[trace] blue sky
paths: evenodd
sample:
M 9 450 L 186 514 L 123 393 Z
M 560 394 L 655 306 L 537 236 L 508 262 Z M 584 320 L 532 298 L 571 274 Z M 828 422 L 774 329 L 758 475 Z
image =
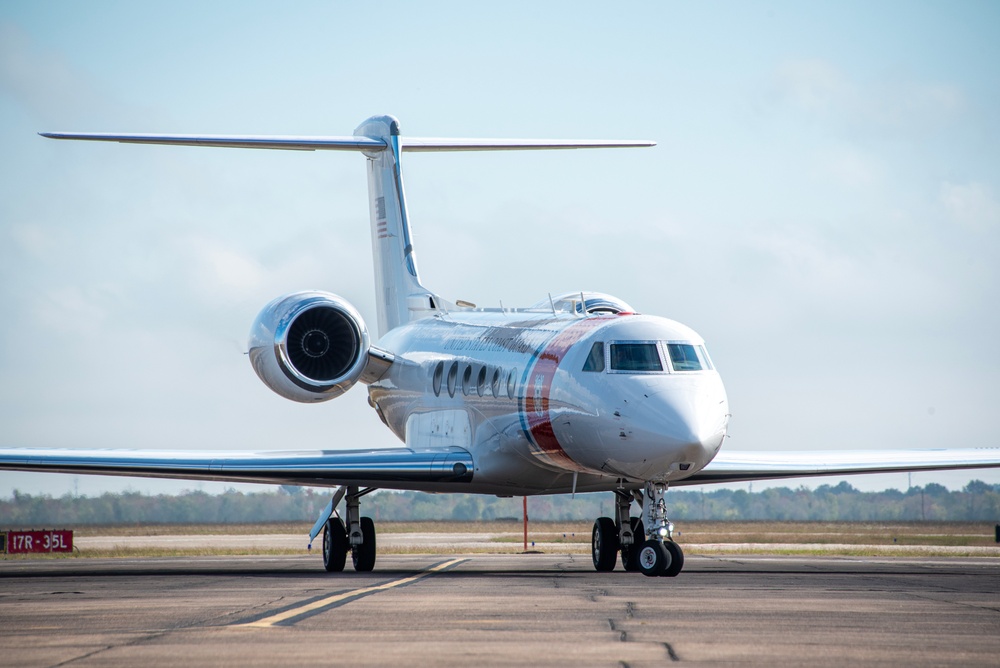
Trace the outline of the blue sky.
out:
M 488 8 L 469 3 L 295 3 L 292 9 L 267 3 L 6 2 L 0 5 L 0 405 L 0 444 L 7 446 L 212 448 L 371 447 L 397 444 L 367 407 L 361 387 L 321 407 L 284 402 L 258 382 L 242 354 L 249 325 L 262 305 L 283 292 L 318 287 L 344 295 L 375 322 L 363 160 L 358 155 L 105 145 L 47 141 L 34 134 L 41 130 L 348 135 L 368 115 L 391 112 L 410 135 L 655 139 L 652 150 L 408 156 L 403 168 L 423 281 L 444 296 L 489 305 L 532 304 L 552 293 L 583 289 L 610 292 L 646 312 L 676 318 L 702 333 L 725 380 L 734 414 L 729 449 L 765 449 L 999 446 L 993 431 L 1000 383 L 1000 80 L 999 5 L 990 2 L 772 3 L 509 3 Z M 2 473 L 0 491 L 96 493 L 104 489 L 176 490 L 207 485 Z M 914 474 L 914 482 L 961 486 L 972 477 L 1000 483 L 999 473 Z M 850 479 L 862 489 L 906 485 L 905 475 Z

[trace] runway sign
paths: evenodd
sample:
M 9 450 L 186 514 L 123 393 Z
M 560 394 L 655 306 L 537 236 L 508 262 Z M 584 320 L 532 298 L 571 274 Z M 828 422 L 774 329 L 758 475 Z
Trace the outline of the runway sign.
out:
M 5 545 L 7 554 L 46 553 L 68 553 L 73 551 L 73 530 L 48 530 L 32 531 L 11 531 L 3 532 L 4 537 L 2 541 Z

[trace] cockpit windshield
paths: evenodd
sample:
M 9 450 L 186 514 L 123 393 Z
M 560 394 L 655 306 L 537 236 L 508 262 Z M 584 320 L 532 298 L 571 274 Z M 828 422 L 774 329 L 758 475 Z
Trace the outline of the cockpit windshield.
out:
M 656 343 L 612 343 L 610 347 L 611 369 L 618 371 L 662 371 L 663 367 Z
M 667 349 L 673 369 L 676 371 L 695 371 L 702 370 L 703 366 L 699 359 L 694 345 L 673 343 L 667 343 Z
M 595 341 L 584 364 L 583 371 L 594 372 L 608 371 L 622 373 L 674 373 L 708 371 L 715 370 L 704 346 L 690 343 L 661 341 L 617 341 L 608 343 Z M 605 370 L 605 357 L 609 362 L 609 368 Z

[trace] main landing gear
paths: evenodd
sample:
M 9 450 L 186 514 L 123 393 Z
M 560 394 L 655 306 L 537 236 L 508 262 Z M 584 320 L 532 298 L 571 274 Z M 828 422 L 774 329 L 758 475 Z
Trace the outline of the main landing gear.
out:
M 359 572 L 369 572 L 373 570 L 376 559 L 376 534 L 373 520 L 369 517 L 360 517 L 360 498 L 375 489 L 369 488 L 361 491 L 356 487 L 347 487 L 345 496 L 347 508 L 347 527 L 339 516 L 333 514 L 325 521 L 323 541 L 323 562 L 325 570 L 329 572 L 341 572 L 345 569 L 347 553 L 351 553 L 354 569 Z
M 606 517 L 598 518 L 595 522 L 592 535 L 592 554 L 595 570 L 605 572 L 614 570 L 619 554 L 625 571 L 639 571 L 648 576 L 677 576 L 683 568 L 684 556 L 680 546 L 672 540 L 673 527 L 667 518 L 664 497 L 667 488 L 667 484 L 650 482 L 645 485 L 645 494 L 637 490 L 631 493 L 623 490 L 616 491 L 616 521 Z M 630 517 L 630 509 L 633 498 L 642 506 L 642 517 Z

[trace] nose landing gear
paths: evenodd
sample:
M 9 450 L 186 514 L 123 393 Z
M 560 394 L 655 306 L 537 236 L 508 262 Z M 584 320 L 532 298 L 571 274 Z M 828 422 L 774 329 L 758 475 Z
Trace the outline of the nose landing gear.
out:
M 639 571 L 648 576 L 662 576 L 675 577 L 683 569 L 684 556 L 680 546 L 672 540 L 673 525 L 667 517 L 664 497 L 667 490 L 667 484 L 648 482 L 645 487 L 645 494 L 639 491 L 631 493 L 622 490 L 616 491 L 616 522 L 604 516 L 595 521 L 592 537 L 592 555 L 595 569 L 600 572 L 613 571 L 620 551 L 623 566 L 626 571 Z M 629 517 L 633 496 L 642 506 L 642 517 Z

